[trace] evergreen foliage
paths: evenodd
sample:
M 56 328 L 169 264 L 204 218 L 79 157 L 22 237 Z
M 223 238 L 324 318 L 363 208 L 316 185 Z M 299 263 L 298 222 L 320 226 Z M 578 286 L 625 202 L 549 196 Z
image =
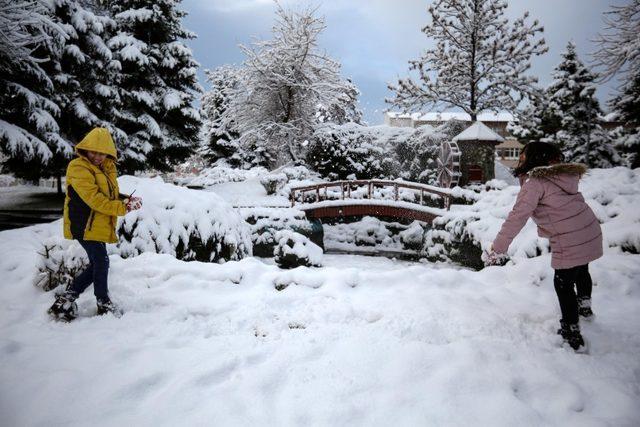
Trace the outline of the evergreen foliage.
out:
M 600 34 L 596 40 L 599 49 L 594 53 L 595 64 L 601 71 L 602 80 L 606 80 L 618 76 L 621 82 L 618 94 L 608 102 L 614 113 L 615 118 L 625 124 L 624 128 L 617 131 L 615 135 L 615 144 L 631 168 L 640 167 L 640 0 L 632 0 L 627 4 L 618 6 L 612 5 L 609 11 L 605 13 L 605 31 Z
M 0 0 L 0 151 L 3 158 L 3 169 L 20 177 L 34 180 L 52 175 L 49 166 L 57 164 L 63 159 L 70 157 L 72 153 L 72 145 L 60 135 L 60 127 L 56 118 L 60 113 L 60 108 L 53 99 L 55 91 L 54 83 L 45 69 L 46 63 L 60 54 L 64 42 L 65 34 L 62 28 L 51 19 L 49 10 L 43 1 L 24 1 Z
M 196 93 L 201 91 L 196 78 L 197 65 L 190 50 L 185 46 L 183 40 L 191 39 L 196 36 L 182 27 L 181 19 L 187 14 L 178 8 L 180 0 L 111 0 L 107 6 L 118 25 L 119 33 L 108 42 L 122 66 L 122 79 L 119 86 L 120 96 L 123 105 L 116 118 L 116 123 L 127 135 L 127 139 L 118 141 L 124 169 L 129 170 L 152 168 L 168 171 L 172 165 L 185 159 L 195 148 L 201 123 L 199 112 L 192 106 Z
M 569 42 L 566 50 L 562 55 L 562 61 L 556 66 L 552 75 L 553 81 L 542 98 L 532 105 L 527 112 L 528 117 L 523 120 L 519 129 L 515 129 L 516 135 L 526 140 L 541 140 L 553 142 L 560 146 L 567 161 L 583 163 L 591 167 L 609 167 L 617 165 L 620 159 L 612 144 L 611 136 L 600 124 L 603 114 L 595 95 L 595 85 L 596 75 L 588 70 L 578 57 L 573 43 Z

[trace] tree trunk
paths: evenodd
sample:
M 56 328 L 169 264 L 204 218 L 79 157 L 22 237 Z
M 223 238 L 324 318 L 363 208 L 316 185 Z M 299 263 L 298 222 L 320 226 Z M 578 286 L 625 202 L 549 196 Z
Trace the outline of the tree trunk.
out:
M 63 194 L 62 187 L 62 178 L 60 173 L 58 173 L 56 177 L 57 183 L 57 193 L 58 195 L 62 195 Z

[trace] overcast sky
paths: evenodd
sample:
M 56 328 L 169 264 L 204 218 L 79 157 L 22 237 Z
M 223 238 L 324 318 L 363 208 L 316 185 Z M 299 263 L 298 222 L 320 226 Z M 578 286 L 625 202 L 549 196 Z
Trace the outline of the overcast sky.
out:
M 360 106 L 369 125 L 382 123 L 384 110 L 391 107 L 383 101 L 391 95 L 386 84 L 408 75 L 408 60 L 419 58 L 423 50 L 431 45 L 429 39 L 420 31 L 429 20 L 427 9 L 432 0 L 282 0 L 283 5 L 318 6 L 318 14 L 325 17 L 327 27 L 320 40 L 320 47 L 342 64 L 343 77 L 351 77 L 361 91 Z M 203 66 L 200 73 L 201 84 L 208 89 L 202 69 L 211 69 L 224 64 L 242 64 L 244 59 L 237 44 L 250 44 L 254 38 L 269 38 L 275 10 L 274 0 L 183 0 L 182 9 L 189 13 L 184 22 L 186 27 L 198 35 L 197 39 L 188 41 L 197 61 Z M 537 76 L 542 84 L 550 83 L 550 73 L 560 60 L 560 54 L 570 40 L 576 44 L 578 53 L 583 62 L 589 63 L 589 55 L 595 48 L 591 41 L 603 27 L 602 14 L 613 4 L 624 4 L 626 0 L 510 0 L 507 15 L 512 18 L 521 16 L 526 10 L 545 27 L 544 36 L 550 51 L 543 56 L 534 58 L 531 73 Z M 597 93 L 602 103 L 613 94 L 615 83 L 611 82 L 600 87 Z

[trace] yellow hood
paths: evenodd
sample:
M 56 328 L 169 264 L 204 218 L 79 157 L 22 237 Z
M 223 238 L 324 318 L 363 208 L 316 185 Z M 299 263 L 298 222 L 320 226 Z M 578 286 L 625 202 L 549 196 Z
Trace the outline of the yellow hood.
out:
M 105 128 L 94 128 L 75 147 L 76 153 L 80 150 L 84 150 L 97 152 L 106 154 L 116 160 L 117 160 L 117 153 L 114 141 L 109 131 Z

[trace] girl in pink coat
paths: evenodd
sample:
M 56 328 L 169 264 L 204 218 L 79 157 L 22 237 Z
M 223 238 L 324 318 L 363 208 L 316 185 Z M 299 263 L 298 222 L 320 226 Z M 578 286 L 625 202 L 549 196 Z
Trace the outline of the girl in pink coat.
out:
M 579 316 L 589 319 L 593 317 L 591 306 L 592 283 L 588 268 L 588 263 L 601 257 L 603 252 L 601 228 L 596 217 L 585 201 L 578 189 L 579 178 L 587 171 L 586 167 L 580 164 L 562 163 L 563 155 L 555 145 L 539 142 L 532 142 L 525 146 L 513 174 L 519 178 L 521 186 L 516 202 L 493 243 L 490 259 L 495 259 L 497 254 L 505 254 L 512 241 L 531 216 L 537 226 L 539 236 L 549 238 L 552 255 L 551 266 L 555 269 L 554 286 L 557 294 L 562 315 L 559 333 L 574 350 L 579 351 L 585 346 L 579 327 Z

